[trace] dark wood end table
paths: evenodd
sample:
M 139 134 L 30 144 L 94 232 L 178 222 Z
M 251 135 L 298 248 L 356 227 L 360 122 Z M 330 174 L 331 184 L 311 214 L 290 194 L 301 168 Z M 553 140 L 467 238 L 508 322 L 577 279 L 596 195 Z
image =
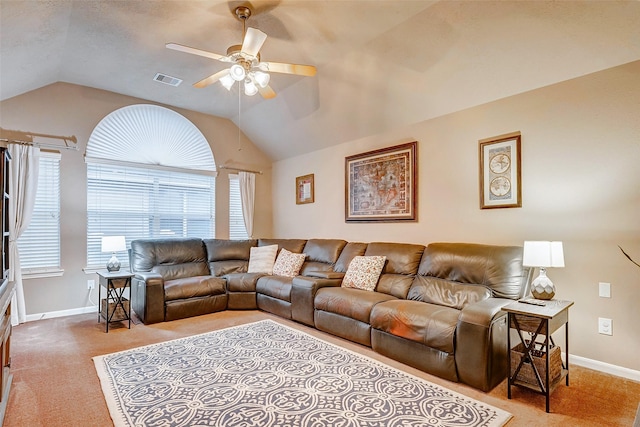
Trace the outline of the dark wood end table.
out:
M 109 323 L 128 320 L 128 327 L 130 330 L 131 322 L 131 306 L 130 302 L 124 295 L 126 289 L 131 289 L 131 278 L 135 275 L 127 271 L 121 270 L 116 272 L 100 271 L 97 273 L 99 277 L 99 294 L 98 321 L 105 320 L 107 334 L 109 330 Z M 101 299 L 102 287 L 106 289 L 105 299 Z

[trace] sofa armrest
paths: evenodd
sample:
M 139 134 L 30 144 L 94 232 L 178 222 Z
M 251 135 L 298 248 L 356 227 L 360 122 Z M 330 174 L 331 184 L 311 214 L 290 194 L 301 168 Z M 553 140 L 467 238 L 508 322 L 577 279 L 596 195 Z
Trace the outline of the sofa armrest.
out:
M 455 359 L 460 381 L 484 391 L 490 391 L 507 376 L 507 334 L 506 313 L 502 311 L 502 307 L 514 301 L 503 298 L 489 298 L 473 304 L 468 305 L 462 309 L 457 326 Z
M 311 326 L 315 326 L 314 319 L 314 301 L 317 290 L 324 287 L 336 287 L 341 286 L 342 278 L 321 278 L 305 276 L 298 276 L 293 278 L 291 292 L 291 299 L 292 319 Z
M 134 311 L 145 324 L 157 323 L 165 320 L 164 280 L 160 274 L 152 272 L 137 272 L 133 278 L 131 284 L 132 290 L 131 303 Z

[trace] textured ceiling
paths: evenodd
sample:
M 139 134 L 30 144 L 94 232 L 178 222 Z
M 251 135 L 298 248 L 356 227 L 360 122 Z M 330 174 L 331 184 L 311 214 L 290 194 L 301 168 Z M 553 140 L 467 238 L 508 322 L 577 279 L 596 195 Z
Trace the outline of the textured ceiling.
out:
M 253 1 L 254 14 L 247 23 L 269 34 L 261 52 L 262 60 L 316 65 L 319 73 L 313 77 L 272 74 L 271 86 L 279 95 L 273 100 L 242 96 L 239 107 L 237 90 L 228 92 L 218 84 L 199 90 L 190 85 L 226 66 L 221 62 L 165 49 L 164 44 L 170 41 L 220 53 L 242 40 L 242 25 L 231 12 L 241 1 L 117 1 L 105 0 L 51 1 L 0 0 L 0 97 L 1 101 L 58 81 L 79 84 L 232 119 L 253 142 L 275 160 L 286 158 L 381 132 L 640 59 L 640 2 L 636 1 L 496 1 Z M 185 80 L 176 88 L 152 81 L 157 71 Z

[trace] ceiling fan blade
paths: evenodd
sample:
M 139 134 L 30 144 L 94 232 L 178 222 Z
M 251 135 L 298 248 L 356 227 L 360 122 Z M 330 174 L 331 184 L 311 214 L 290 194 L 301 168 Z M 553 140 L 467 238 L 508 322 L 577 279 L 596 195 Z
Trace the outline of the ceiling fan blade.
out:
M 241 52 L 246 55 L 256 57 L 267 37 L 265 33 L 255 28 L 249 27 L 246 32 L 242 46 Z
M 229 74 L 229 69 L 224 69 L 192 85 L 195 87 L 199 88 L 203 88 L 216 82 L 221 78 L 228 74 Z
M 259 92 L 263 98 L 267 99 L 271 99 L 277 96 L 275 92 L 271 87 L 267 85 L 267 86 L 263 88 L 258 85 L 258 88 Z
M 225 56 L 195 48 L 187 46 L 174 43 L 167 43 L 166 48 L 183 52 L 200 56 L 205 57 L 224 62 L 230 62 L 228 58 Z
M 295 64 L 282 63 L 270 62 L 261 62 L 268 66 L 268 71 L 271 72 L 292 74 L 306 76 L 314 76 L 317 70 L 315 66 Z

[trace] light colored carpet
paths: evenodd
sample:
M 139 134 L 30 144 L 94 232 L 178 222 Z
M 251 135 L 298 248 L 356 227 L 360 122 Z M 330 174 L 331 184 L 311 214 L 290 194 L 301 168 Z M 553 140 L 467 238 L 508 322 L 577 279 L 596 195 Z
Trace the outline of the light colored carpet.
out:
M 449 390 L 271 320 L 267 320 L 97 357 L 94 361 L 109 410 L 115 426 L 344 426 L 389 427 L 412 426 L 503 426 L 512 417 L 509 413 Z

